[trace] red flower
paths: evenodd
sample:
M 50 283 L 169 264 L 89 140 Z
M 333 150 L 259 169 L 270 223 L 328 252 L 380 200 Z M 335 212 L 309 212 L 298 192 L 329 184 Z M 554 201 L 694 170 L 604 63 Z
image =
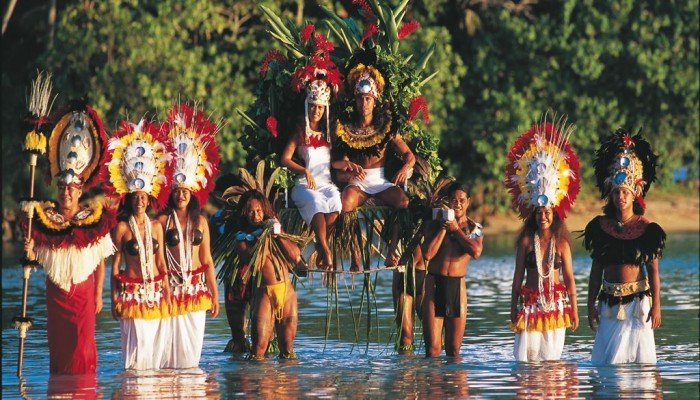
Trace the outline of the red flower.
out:
M 634 141 L 633 140 L 629 134 L 625 134 L 623 137 L 624 144 L 625 148 L 628 148 L 634 145 Z
M 334 43 L 327 40 L 322 34 L 318 33 L 314 36 L 314 42 L 315 44 L 314 49 L 314 53 L 320 53 L 320 54 L 333 52 L 334 47 Z
M 427 104 L 423 96 L 418 96 L 411 100 L 408 111 L 409 117 L 406 123 L 411 123 L 417 115 L 419 111 L 422 112 L 425 123 L 428 124 L 430 121 L 429 113 Z
M 286 61 L 286 57 L 276 50 L 270 50 L 266 55 L 264 60 L 261 66 L 260 71 L 261 76 L 264 77 L 266 74 L 270 63 L 273 61 L 283 62 Z
M 369 5 L 366 0 L 353 0 L 351 4 L 359 6 L 364 12 L 364 19 L 366 22 L 375 19 L 375 17 L 374 13 L 372 9 Z
M 300 37 L 301 43 L 305 45 L 309 40 L 314 29 L 314 25 L 312 24 L 308 24 L 301 30 L 300 35 Z
M 360 41 L 361 44 L 367 39 L 373 35 L 378 33 L 378 27 L 374 24 L 370 24 L 366 26 L 364 30 L 363 35 Z
M 277 119 L 273 116 L 269 116 L 266 121 L 266 125 L 267 129 L 272 135 L 275 139 L 278 135 L 277 128 Z
M 398 40 L 402 40 L 407 36 L 416 30 L 420 25 L 420 23 L 416 21 L 414 21 L 403 24 L 398 33 Z

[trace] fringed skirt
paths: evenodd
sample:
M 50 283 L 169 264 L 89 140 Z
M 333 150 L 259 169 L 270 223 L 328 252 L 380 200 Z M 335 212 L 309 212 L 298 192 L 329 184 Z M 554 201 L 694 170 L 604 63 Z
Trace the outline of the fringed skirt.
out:
M 171 336 L 167 341 L 169 345 L 168 357 L 162 365 L 166 368 L 194 368 L 198 366 L 201 357 L 205 328 L 206 312 L 211 309 L 213 296 L 206 284 L 205 273 L 209 266 L 203 265 L 192 273 L 190 284 L 186 285 L 171 274 L 170 276 L 171 290 L 173 294 L 171 317 L 162 323 L 169 325 L 168 331 Z
M 610 284 L 605 282 L 599 299 L 598 308 L 600 323 L 596 333 L 592 354 L 592 363 L 596 365 L 630 363 L 645 363 L 656 364 L 655 340 L 651 322 L 647 320 L 652 303 L 648 285 L 640 284 L 641 281 L 627 284 Z M 621 297 L 613 295 L 614 289 L 625 285 L 634 285 L 636 293 L 627 294 L 623 289 Z
M 318 213 L 328 214 L 336 212 L 339 213 L 342 209 L 341 196 L 339 190 L 335 185 L 331 183 L 319 186 L 314 190 L 309 189 L 306 184 L 298 183 L 293 187 L 291 194 L 291 198 L 305 222 L 310 226 L 311 221 L 314 215 Z
M 122 276 L 118 278 L 121 283 L 121 291 L 116 307 L 117 311 L 121 313 L 120 325 L 122 352 L 125 369 L 144 370 L 163 368 L 169 359 L 171 328 L 167 320 L 169 316 L 166 302 L 162 301 L 163 291 L 162 286 L 163 276 L 156 277 L 154 282 L 148 283 L 152 287 L 147 288 L 143 281 L 126 278 Z
M 521 293 L 521 306 L 515 324 L 511 323 L 511 328 L 515 333 L 514 356 L 517 361 L 532 361 L 559 360 L 563 349 L 566 328 L 571 326 L 571 308 L 566 297 L 566 287 L 560 283 L 553 286 L 555 307 L 550 311 L 545 311 L 539 301 L 539 291 L 523 286 Z M 549 298 L 549 291 L 544 296 Z

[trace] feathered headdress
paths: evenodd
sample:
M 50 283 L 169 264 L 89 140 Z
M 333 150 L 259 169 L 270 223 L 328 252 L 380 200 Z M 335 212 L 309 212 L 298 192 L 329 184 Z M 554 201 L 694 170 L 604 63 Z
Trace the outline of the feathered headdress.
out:
M 179 188 L 185 188 L 190 190 L 192 195 L 196 196 L 202 206 L 207 202 L 209 194 L 214 186 L 214 178 L 219 171 L 218 166 L 220 161 L 218 145 L 216 143 L 215 136 L 218 131 L 218 125 L 210 120 L 202 111 L 185 104 L 175 104 L 169 114 L 161 129 L 166 133 L 172 149 L 171 167 L 172 175 L 172 189 Z
M 173 176 L 169 171 L 169 163 L 171 152 L 162 130 L 158 129 L 153 123 L 142 119 L 137 125 L 124 120 L 109 142 L 107 159 L 109 184 L 107 185 L 108 193 L 113 197 L 121 198 L 128 193 L 144 191 L 155 201 L 156 208 L 160 209 L 167 201 L 167 189 L 168 181 L 167 176 Z
M 597 151 L 594 165 L 597 184 L 601 192 L 601 198 L 605 198 L 617 187 L 624 187 L 630 190 L 643 208 L 645 207 L 643 199 L 656 177 L 657 156 L 652 152 L 650 144 L 639 133 L 633 137 L 627 129 L 619 128 L 616 133 L 607 137 Z
M 360 63 L 351 70 L 348 75 L 348 82 L 353 91 L 354 95 L 361 95 L 368 94 L 372 96 L 376 99 L 382 95 L 385 83 L 382 74 L 374 67 L 370 65 L 367 66 L 361 63 Z
M 572 125 L 566 126 L 566 119 L 561 117 L 556 126 L 550 122 L 545 121 L 534 125 L 516 140 L 509 153 L 506 168 L 506 186 L 512 197 L 512 205 L 517 208 L 522 219 L 526 219 L 536 206 L 552 206 L 562 220 L 566 217 L 566 213 L 571 207 L 580 189 L 579 162 L 568 140 L 569 136 L 576 128 Z
M 319 57 L 314 57 L 309 64 L 299 68 L 293 73 L 291 83 L 292 88 L 297 92 L 306 91 L 306 97 L 304 102 L 305 112 L 306 139 L 308 142 L 309 126 L 309 104 L 321 105 L 326 107 L 325 113 L 326 127 L 326 141 L 330 144 L 330 123 L 329 110 L 331 95 L 337 96 L 342 86 L 342 75 L 335 64 L 331 60 Z
M 79 184 L 84 184 L 86 188 L 92 186 L 95 182 L 95 178 L 100 170 L 100 166 L 104 163 L 103 157 L 107 138 L 101 119 L 95 110 L 88 106 L 84 98 L 72 102 L 57 113 L 56 120 L 49 139 L 49 150 L 50 178 L 57 178 L 59 182 Z

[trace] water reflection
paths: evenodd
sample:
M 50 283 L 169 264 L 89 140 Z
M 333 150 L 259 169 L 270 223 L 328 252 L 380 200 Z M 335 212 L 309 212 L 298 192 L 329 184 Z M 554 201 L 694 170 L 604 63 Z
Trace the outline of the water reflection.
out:
M 558 399 L 565 399 L 574 398 L 579 396 L 579 383 L 577 367 L 576 363 L 561 361 L 550 361 L 546 362 L 526 363 L 517 363 L 513 371 L 517 384 L 517 399 L 530 399 L 535 398 Z
M 591 379 L 593 384 L 593 396 L 601 398 L 634 399 L 663 399 L 661 375 L 655 365 L 640 365 L 628 364 L 626 365 L 616 365 L 598 367 L 594 369 Z
M 112 392 L 112 399 L 121 399 L 125 398 L 136 399 L 177 398 L 203 398 L 216 399 L 220 398 L 218 382 L 214 379 L 209 379 L 206 373 L 197 367 L 192 369 L 176 370 L 142 371 L 124 371 L 116 378 L 120 380 L 120 387 Z
M 339 289 L 338 314 L 333 314 L 330 339 L 325 340 L 327 288 L 321 286 L 318 279 L 299 285 L 300 311 L 299 333 L 295 341 L 300 360 L 279 360 L 271 358 L 262 362 L 250 362 L 222 351 L 231 335 L 224 316 L 208 320 L 200 369 L 175 371 L 140 372 L 122 371 L 119 325 L 106 311 L 97 317 L 98 377 L 48 377 L 48 358 L 46 352 L 45 274 L 39 269 L 30 278 L 28 313 L 36 322 L 28 334 L 25 351 L 23 380 L 16 379 L 18 332 L 12 328 L 11 317 L 21 308 L 22 270 L 11 255 L 3 253 L 2 284 L 3 321 L 2 340 L 2 399 L 85 398 L 314 398 L 399 398 L 403 399 L 484 398 L 659 398 L 664 395 L 677 398 L 698 398 L 700 382 L 698 305 L 700 301 L 698 246 L 668 250 L 662 260 L 662 326 L 656 331 L 658 367 L 633 365 L 595 368 L 589 363 L 594 334 L 585 324 L 574 333 L 568 333 L 561 362 L 523 364 L 512 361 L 513 334 L 508 327 L 508 315 L 514 256 L 513 242 L 510 238 L 502 250 L 488 243 L 483 256 L 471 265 L 468 273 L 469 311 L 461 358 L 424 359 L 421 329 L 416 330 L 418 349 L 413 356 L 397 356 L 393 350 L 394 327 L 390 288 L 391 274 L 378 273 L 376 303 L 372 302 L 372 330 L 367 333 L 366 324 L 368 317 L 366 297 L 357 332 L 350 309 L 359 310 L 361 282 L 353 290 L 343 282 Z M 575 254 L 574 269 L 580 299 L 585 299 L 590 260 L 587 255 Z M 104 302 L 109 305 L 109 290 L 106 286 Z
M 48 382 L 47 399 L 100 399 L 104 397 L 97 393 L 97 376 L 94 374 L 86 375 L 51 375 Z

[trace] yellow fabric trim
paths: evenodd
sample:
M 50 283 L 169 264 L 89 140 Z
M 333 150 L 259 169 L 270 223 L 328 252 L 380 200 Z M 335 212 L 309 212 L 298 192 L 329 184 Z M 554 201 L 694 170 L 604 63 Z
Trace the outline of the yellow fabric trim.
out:
M 286 297 L 287 289 L 287 282 L 282 282 L 275 284 L 266 286 L 266 292 L 270 299 L 272 307 L 273 312 L 273 316 L 279 321 L 281 321 L 283 317 L 285 301 Z
M 120 313 L 122 319 L 140 319 L 147 320 L 164 319 L 170 317 L 166 301 L 161 301 L 153 307 L 148 307 L 146 303 L 136 304 L 136 303 L 126 306 L 120 301 L 118 301 L 116 307 L 117 313 Z
M 567 328 L 571 327 L 571 320 L 569 315 L 562 312 L 557 315 L 553 314 L 548 316 L 541 316 L 536 318 L 535 322 L 527 327 L 528 332 L 536 331 L 541 332 L 562 328 Z M 515 323 L 510 323 L 510 328 L 514 333 L 519 333 L 525 330 L 525 315 L 521 315 Z

